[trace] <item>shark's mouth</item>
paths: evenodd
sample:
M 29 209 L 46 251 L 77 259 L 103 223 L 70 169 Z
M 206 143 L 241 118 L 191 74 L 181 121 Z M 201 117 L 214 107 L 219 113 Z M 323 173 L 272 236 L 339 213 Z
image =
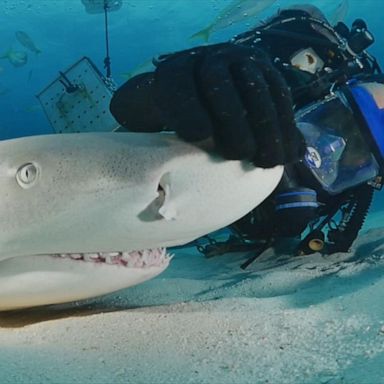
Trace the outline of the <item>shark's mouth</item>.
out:
M 131 268 L 138 268 L 161 267 L 168 265 L 172 257 L 171 255 L 167 253 L 166 248 L 156 248 L 147 250 L 124 252 L 109 252 L 87 253 L 69 253 L 53 254 L 52 256 L 56 258 L 95 263 L 99 264 L 116 265 Z

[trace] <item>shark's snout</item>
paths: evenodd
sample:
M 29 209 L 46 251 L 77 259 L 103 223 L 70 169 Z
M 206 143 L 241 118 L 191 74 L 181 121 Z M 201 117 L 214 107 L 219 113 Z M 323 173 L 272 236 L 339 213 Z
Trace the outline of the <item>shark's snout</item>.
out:
M 236 161 L 224 161 L 195 146 L 184 142 L 170 134 L 91 133 L 40 136 L 28 137 L 0 142 L 0 265 L 0 309 L 56 303 L 92 297 L 137 284 L 153 277 L 165 269 L 169 262 L 169 257 L 161 257 L 162 252 L 138 251 L 185 244 L 203 235 L 228 225 L 243 216 L 263 201 L 277 185 L 283 173 L 283 167 L 265 170 L 248 166 Z

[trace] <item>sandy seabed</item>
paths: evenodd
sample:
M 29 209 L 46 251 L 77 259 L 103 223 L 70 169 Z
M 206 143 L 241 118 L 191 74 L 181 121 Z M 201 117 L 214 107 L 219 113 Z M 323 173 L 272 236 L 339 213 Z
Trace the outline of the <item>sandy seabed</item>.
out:
M 0 313 L 0 383 L 203 383 L 344 384 L 384 384 L 384 229 L 370 229 L 358 238 L 351 253 L 323 257 L 319 255 L 291 258 L 267 253 L 244 272 L 238 266 L 250 255 L 232 254 L 206 259 L 193 248 L 178 249 L 169 269 L 155 279 L 135 287 L 90 301 L 11 312 Z

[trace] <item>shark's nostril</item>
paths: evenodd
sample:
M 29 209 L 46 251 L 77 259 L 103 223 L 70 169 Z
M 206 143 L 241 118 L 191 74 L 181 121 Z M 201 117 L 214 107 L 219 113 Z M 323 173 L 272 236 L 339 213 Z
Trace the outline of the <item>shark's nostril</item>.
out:
M 161 197 L 164 201 L 165 197 L 165 193 L 166 193 L 164 189 L 160 183 L 159 182 L 157 190 L 159 198 Z
M 169 172 L 166 172 L 161 178 L 159 182 L 158 190 L 159 194 L 159 197 L 162 196 L 163 201 L 158 211 L 158 212 L 164 219 L 168 220 L 172 220 L 176 219 L 177 213 L 175 208 L 171 202 L 171 176 Z
M 140 213 L 138 217 L 143 221 L 151 221 L 163 219 L 168 220 L 174 220 L 176 217 L 176 210 L 171 201 L 171 178 L 169 173 L 165 173 L 160 179 L 157 188 L 157 197 L 142 211 Z
M 169 172 L 165 172 L 161 177 L 159 181 L 158 188 L 158 190 L 163 190 L 165 193 L 167 190 L 167 189 L 169 190 L 171 183 L 171 176 Z

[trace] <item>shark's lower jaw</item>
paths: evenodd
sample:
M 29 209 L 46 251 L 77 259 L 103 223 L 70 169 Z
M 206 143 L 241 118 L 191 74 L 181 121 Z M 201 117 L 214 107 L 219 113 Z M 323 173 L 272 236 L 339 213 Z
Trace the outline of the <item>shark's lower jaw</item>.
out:
M 52 257 L 62 259 L 70 259 L 76 261 L 80 261 L 94 263 L 102 265 L 115 265 L 130 268 L 138 268 L 161 267 L 169 264 L 172 257 L 171 255 L 167 253 L 166 248 L 156 248 L 154 249 L 150 249 L 138 251 L 122 252 L 109 252 L 87 253 L 64 253 L 51 255 Z
M 0 311 L 24 308 L 50 304 L 56 304 L 76 301 L 95 297 L 110 293 L 142 283 L 162 273 L 168 266 L 172 257 L 167 253 L 165 248 L 155 248 L 140 251 L 114 252 L 97 252 L 40 254 L 11 257 L 0 262 Z

